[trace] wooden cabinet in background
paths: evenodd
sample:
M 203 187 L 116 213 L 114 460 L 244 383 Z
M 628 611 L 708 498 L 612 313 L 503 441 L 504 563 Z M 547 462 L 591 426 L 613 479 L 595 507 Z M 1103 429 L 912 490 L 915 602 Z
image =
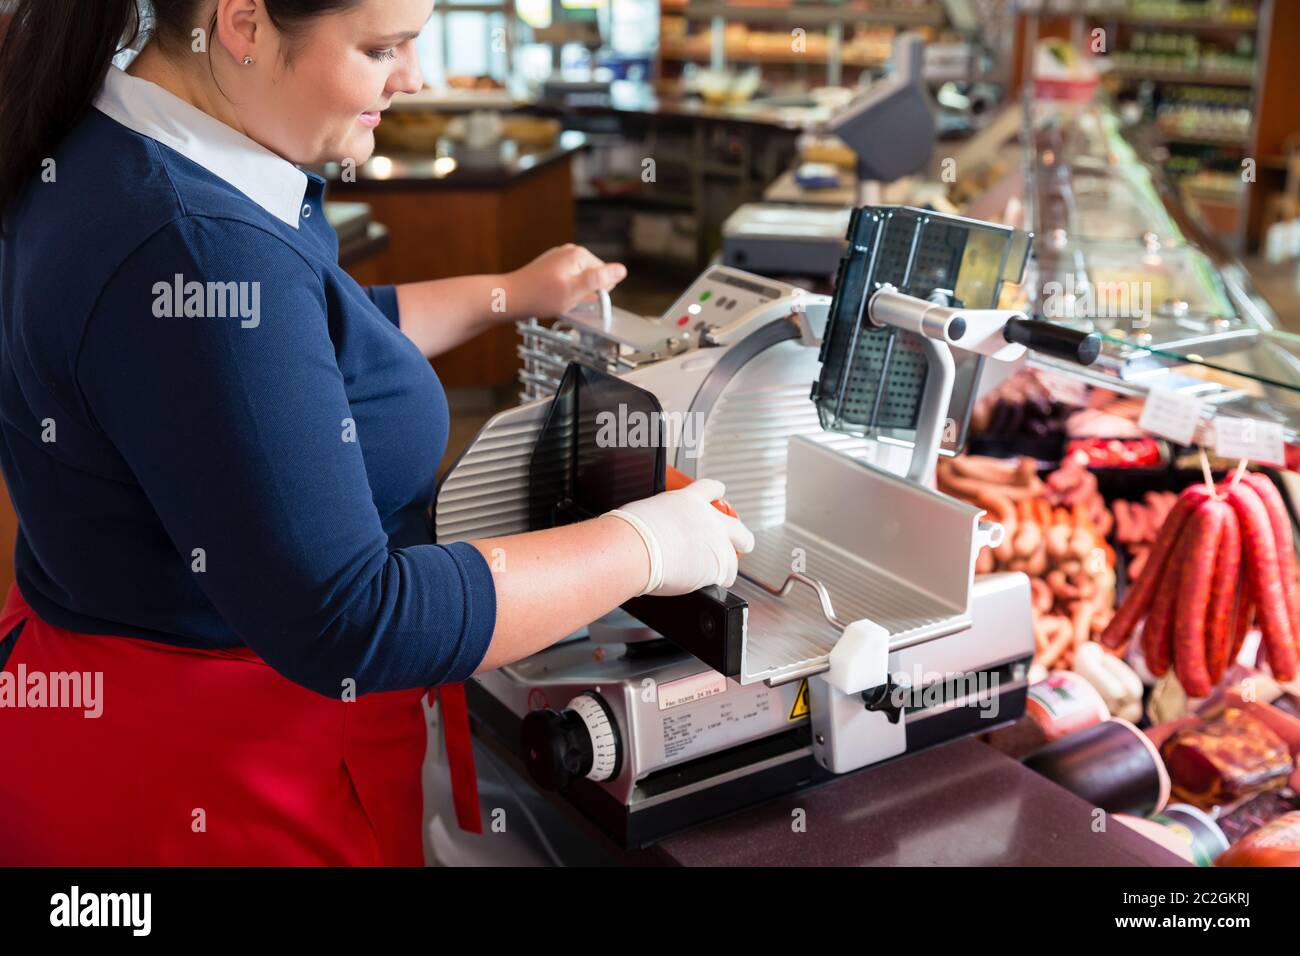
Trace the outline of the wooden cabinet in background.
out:
M 575 240 L 575 219 L 570 156 L 565 152 L 523 173 L 513 173 L 494 182 L 457 186 L 453 177 L 437 184 L 426 179 L 394 177 L 382 182 L 362 178 L 354 183 L 330 183 L 328 198 L 369 204 L 373 221 L 383 224 L 390 234 L 387 249 L 348 270 L 361 284 L 396 284 L 465 275 L 508 272 L 521 266 L 549 248 Z M 508 386 L 515 381 L 520 362 L 516 352 L 518 337 L 513 326 L 498 326 L 432 361 L 444 387 Z

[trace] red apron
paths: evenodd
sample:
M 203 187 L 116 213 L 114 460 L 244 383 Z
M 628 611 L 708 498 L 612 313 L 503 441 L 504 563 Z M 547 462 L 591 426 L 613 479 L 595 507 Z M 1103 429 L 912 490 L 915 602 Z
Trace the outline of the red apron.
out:
M 197 650 L 126 637 L 74 633 L 45 623 L 32 611 L 14 585 L 0 614 L 0 641 L 23 623 L 4 672 L 15 676 L 11 688 L 27 700 L 33 674 L 49 685 L 51 674 L 85 674 L 100 687 L 97 706 L 0 706 L 0 865 L 423 865 L 421 770 L 427 739 L 419 690 L 370 694 L 351 702 L 324 697 L 289 681 L 248 649 Z M 473 769 L 461 758 L 452 771 L 461 826 L 479 829 Z M 449 734 L 462 728 L 455 702 L 463 702 L 463 689 L 443 694 L 443 719 Z M 465 740 L 448 741 L 449 754 L 467 749 L 468 719 L 463 720 Z

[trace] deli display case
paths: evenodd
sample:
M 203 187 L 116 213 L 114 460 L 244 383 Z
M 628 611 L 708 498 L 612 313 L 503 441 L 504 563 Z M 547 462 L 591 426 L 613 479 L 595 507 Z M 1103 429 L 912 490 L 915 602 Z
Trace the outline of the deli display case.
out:
M 1201 401 L 1205 419 L 1223 415 L 1281 424 L 1288 445 L 1300 441 L 1300 336 L 1282 330 L 1274 312 L 1253 287 L 1244 268 L 1186 213 L 1150 158 L 1159 151 L 1124 128 L 1115 110 L 1103 98 L 1086 103 L 1024 102 L 1024 195 L 1026 224 L 1035 234 L 1035 256 L 1021 294 L 1040 316 L 1100 334 L 1103 344 L 1101 359 L 1089 369 L 1066 368 L 1049 357 L 1034 356 L 1033 363 L 1061 370 L 1122 394 L 1143 395 L 1157 387 Z

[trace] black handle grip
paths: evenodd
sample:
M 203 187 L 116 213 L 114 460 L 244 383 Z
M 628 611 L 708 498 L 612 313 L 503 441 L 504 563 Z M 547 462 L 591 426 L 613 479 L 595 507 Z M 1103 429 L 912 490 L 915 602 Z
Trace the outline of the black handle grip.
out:
M 1047 321 L 1034 319 L 1010 319 L 1004 329 L 1004 337 L 1009 342 L 1025 345 L 1029 349 L 1071 361 L 1086 366 L 1094 363 L 1100 354 L 1101 340 L 1097 333 L 1085 332 Z

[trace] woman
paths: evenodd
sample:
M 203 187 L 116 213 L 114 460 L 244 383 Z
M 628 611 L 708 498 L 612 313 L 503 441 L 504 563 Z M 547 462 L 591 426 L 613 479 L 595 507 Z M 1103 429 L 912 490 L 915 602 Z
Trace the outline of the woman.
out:
M 0 58 L 0 223 L 0 462 L 20 520 L 15 585 L 0 621 L 0 655 L 12 694 L 0 709 L 0 864 L 421 863 L 419 767 L 424 748 L 421 691 L 529 656 L 638 594 L 670 595 L 734 581 L 737 552 L 753 547 L 749 531 L 708 504 L 723 488 L 706 480 L 565 528 L 443 546 L 431 542 L 426 518 L 449 425 L 444 393 L 426 361 L 497 322 L 561 312 L 624 274 L 574 246 L 553 250 L 516 272 L 362 290 L 336 265 L 337 243 L 321 212 L 323 181 L 294 165 L 368 158 L 381 115 L 395 93 L 421 87 L 413 41 L 431 13 L 432 0 L 151 0 L 144 47 L 125 72 L 109 65 L 116 50 L 138 38 L 136 0 L 19 0 Z

